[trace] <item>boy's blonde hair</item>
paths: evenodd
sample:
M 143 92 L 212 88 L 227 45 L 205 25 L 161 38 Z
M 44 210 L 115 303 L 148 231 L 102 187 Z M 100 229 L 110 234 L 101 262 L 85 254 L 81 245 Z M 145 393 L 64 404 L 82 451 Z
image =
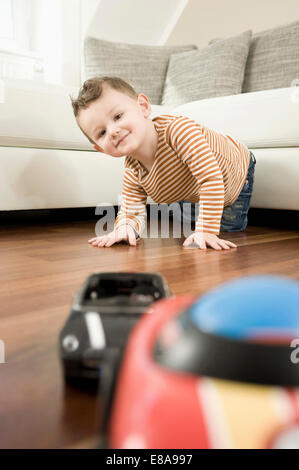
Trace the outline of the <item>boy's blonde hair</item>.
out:
M 122 79 L 118 77 L 110 77 L 105 76 L 101 77 L 96 77 L 86 80 L 83 84 L 79 92 L 77 99 L 71 98 L 72 105 L 75 117 L 77 117 L 81 109 L 87 109 L 90 103 L 99 98 L 102 94 L 106 86 L 110 87 L 123 93 L 133 98 L 137 99 L 138 96 L 133 87 L 126 82 Z

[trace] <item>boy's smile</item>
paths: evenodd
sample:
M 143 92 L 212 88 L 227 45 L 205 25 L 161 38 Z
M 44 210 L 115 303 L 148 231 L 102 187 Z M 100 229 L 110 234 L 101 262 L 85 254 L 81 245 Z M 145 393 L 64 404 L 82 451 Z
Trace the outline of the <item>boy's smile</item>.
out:
M 155 156 L 158 140 L 158 136 L 153 123 L 150 118 L 151 108 L 148 98 L 143 94 L 138 95 L 136 99 L 110 87 L 106 86 L 101 96 L 96 100 L 90 103 L 87 109 L 81 109 L 77 117 L 77 122 L 83 131 L 96 145 L 99 151 L 114 157 L 121 157 L 125 155 L 129 155 L 137 159 L 147 166 L 151 166 Z

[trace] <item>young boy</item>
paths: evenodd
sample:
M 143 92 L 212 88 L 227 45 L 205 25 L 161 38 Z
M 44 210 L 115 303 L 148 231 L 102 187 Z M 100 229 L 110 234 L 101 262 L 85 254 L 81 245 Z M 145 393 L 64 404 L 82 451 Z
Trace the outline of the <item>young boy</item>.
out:
M 73 110 L 78 124 L 81 130 L 98 151 L 110 155 L 115 158 L 126 156 L 125 162 L 121 204 L 113 231 L 106 235 L 90 239 L 88 243 L 98 247 L 109 247 L 123 239 L 131 245 L 136 246 L 136 237 L 141 236 L 145 224 L 147 195 L 157 203 L 171 203 L 186 200 L 199 204 L 199 213 L 196 221 L 195 230 L 184 242 L 185 247 L 194 243 L 204 250 L 208 246 L 216 250 L 235 248 L 236 244 L 218 237 L 220 229 L 231 231 L 243 231 L 247 224 L 247 215 L 252 191 L 255 162 L 253 154 L 243 145 L 231 137 L 216 132 L 186 117 L 166 114 L 151 119 L 151 106 L 146 94 L 137 94 L 131 86 L 118 77 L 97 77 L 88 80 L 83 84 L 77 99 L 72 99 Z

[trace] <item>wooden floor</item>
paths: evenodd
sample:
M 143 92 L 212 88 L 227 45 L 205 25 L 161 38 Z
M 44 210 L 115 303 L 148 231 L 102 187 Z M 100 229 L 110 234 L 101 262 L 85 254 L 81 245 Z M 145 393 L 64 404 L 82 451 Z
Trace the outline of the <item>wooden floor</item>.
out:
M 0 365 L 0 448 L 27 448 L 96 447 L 99 441 L 99 425 L 101 417 L 101 400 L 91 393 L 65 388 L 58 355 L 58 335 L 69 313 L 73 295 L 80 287 L 89 274 L 99 271 L 132 271 L 159 272 L 164 275 L 173 294 L 191 293 L 199 295 L 228 280 L 248 275 L 263 274 L 278 274 L 299 280 L 299 231 L 249 226 L 245 233 L 235 233 L 225 237 L 238 245 L 237 249 L 226 251 L 182 249 L 183 239 L 142 239 L 136 248 L 123 244 L 101 249 L 91 247 L 86 241 L 94 235 L 94 223 L 89 221 L 57 223 L 49 225 L 14 225 L 1 230 L 0 245 L 0 295 L 1 309 L 0 338 L 5 344 L 5 363 Z

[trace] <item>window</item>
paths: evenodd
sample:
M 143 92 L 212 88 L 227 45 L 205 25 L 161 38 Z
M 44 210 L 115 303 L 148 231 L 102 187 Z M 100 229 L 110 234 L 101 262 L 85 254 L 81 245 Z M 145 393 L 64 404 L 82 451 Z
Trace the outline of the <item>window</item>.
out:
M 35 15 L 37 3 L 37 0 L 0 0 L 0 78 L 41 79 L 43 75 L 43 59 L 40 53 L 34 50 Z
M 0 0 L 0 34 L 1 42 L 5 42 L 8 43 L 12 41 L 13 41 L 14 37 L 13 14 L 13 0 Z
M 81 36 L 81 19 L 80 15 L 81 7 L 81 0 L 0 0 L 0 78 L 11 78 L 35 80 L 56 84 L 69 84 L 76 87 L 80 84 Z
M 5 48 L 9 48 L 29 50 L 33 50 L 32 43 L 32 25 L 34 22 L 34 12 L 36 0 L 0 0 L 0 45 L 1 49 Z

